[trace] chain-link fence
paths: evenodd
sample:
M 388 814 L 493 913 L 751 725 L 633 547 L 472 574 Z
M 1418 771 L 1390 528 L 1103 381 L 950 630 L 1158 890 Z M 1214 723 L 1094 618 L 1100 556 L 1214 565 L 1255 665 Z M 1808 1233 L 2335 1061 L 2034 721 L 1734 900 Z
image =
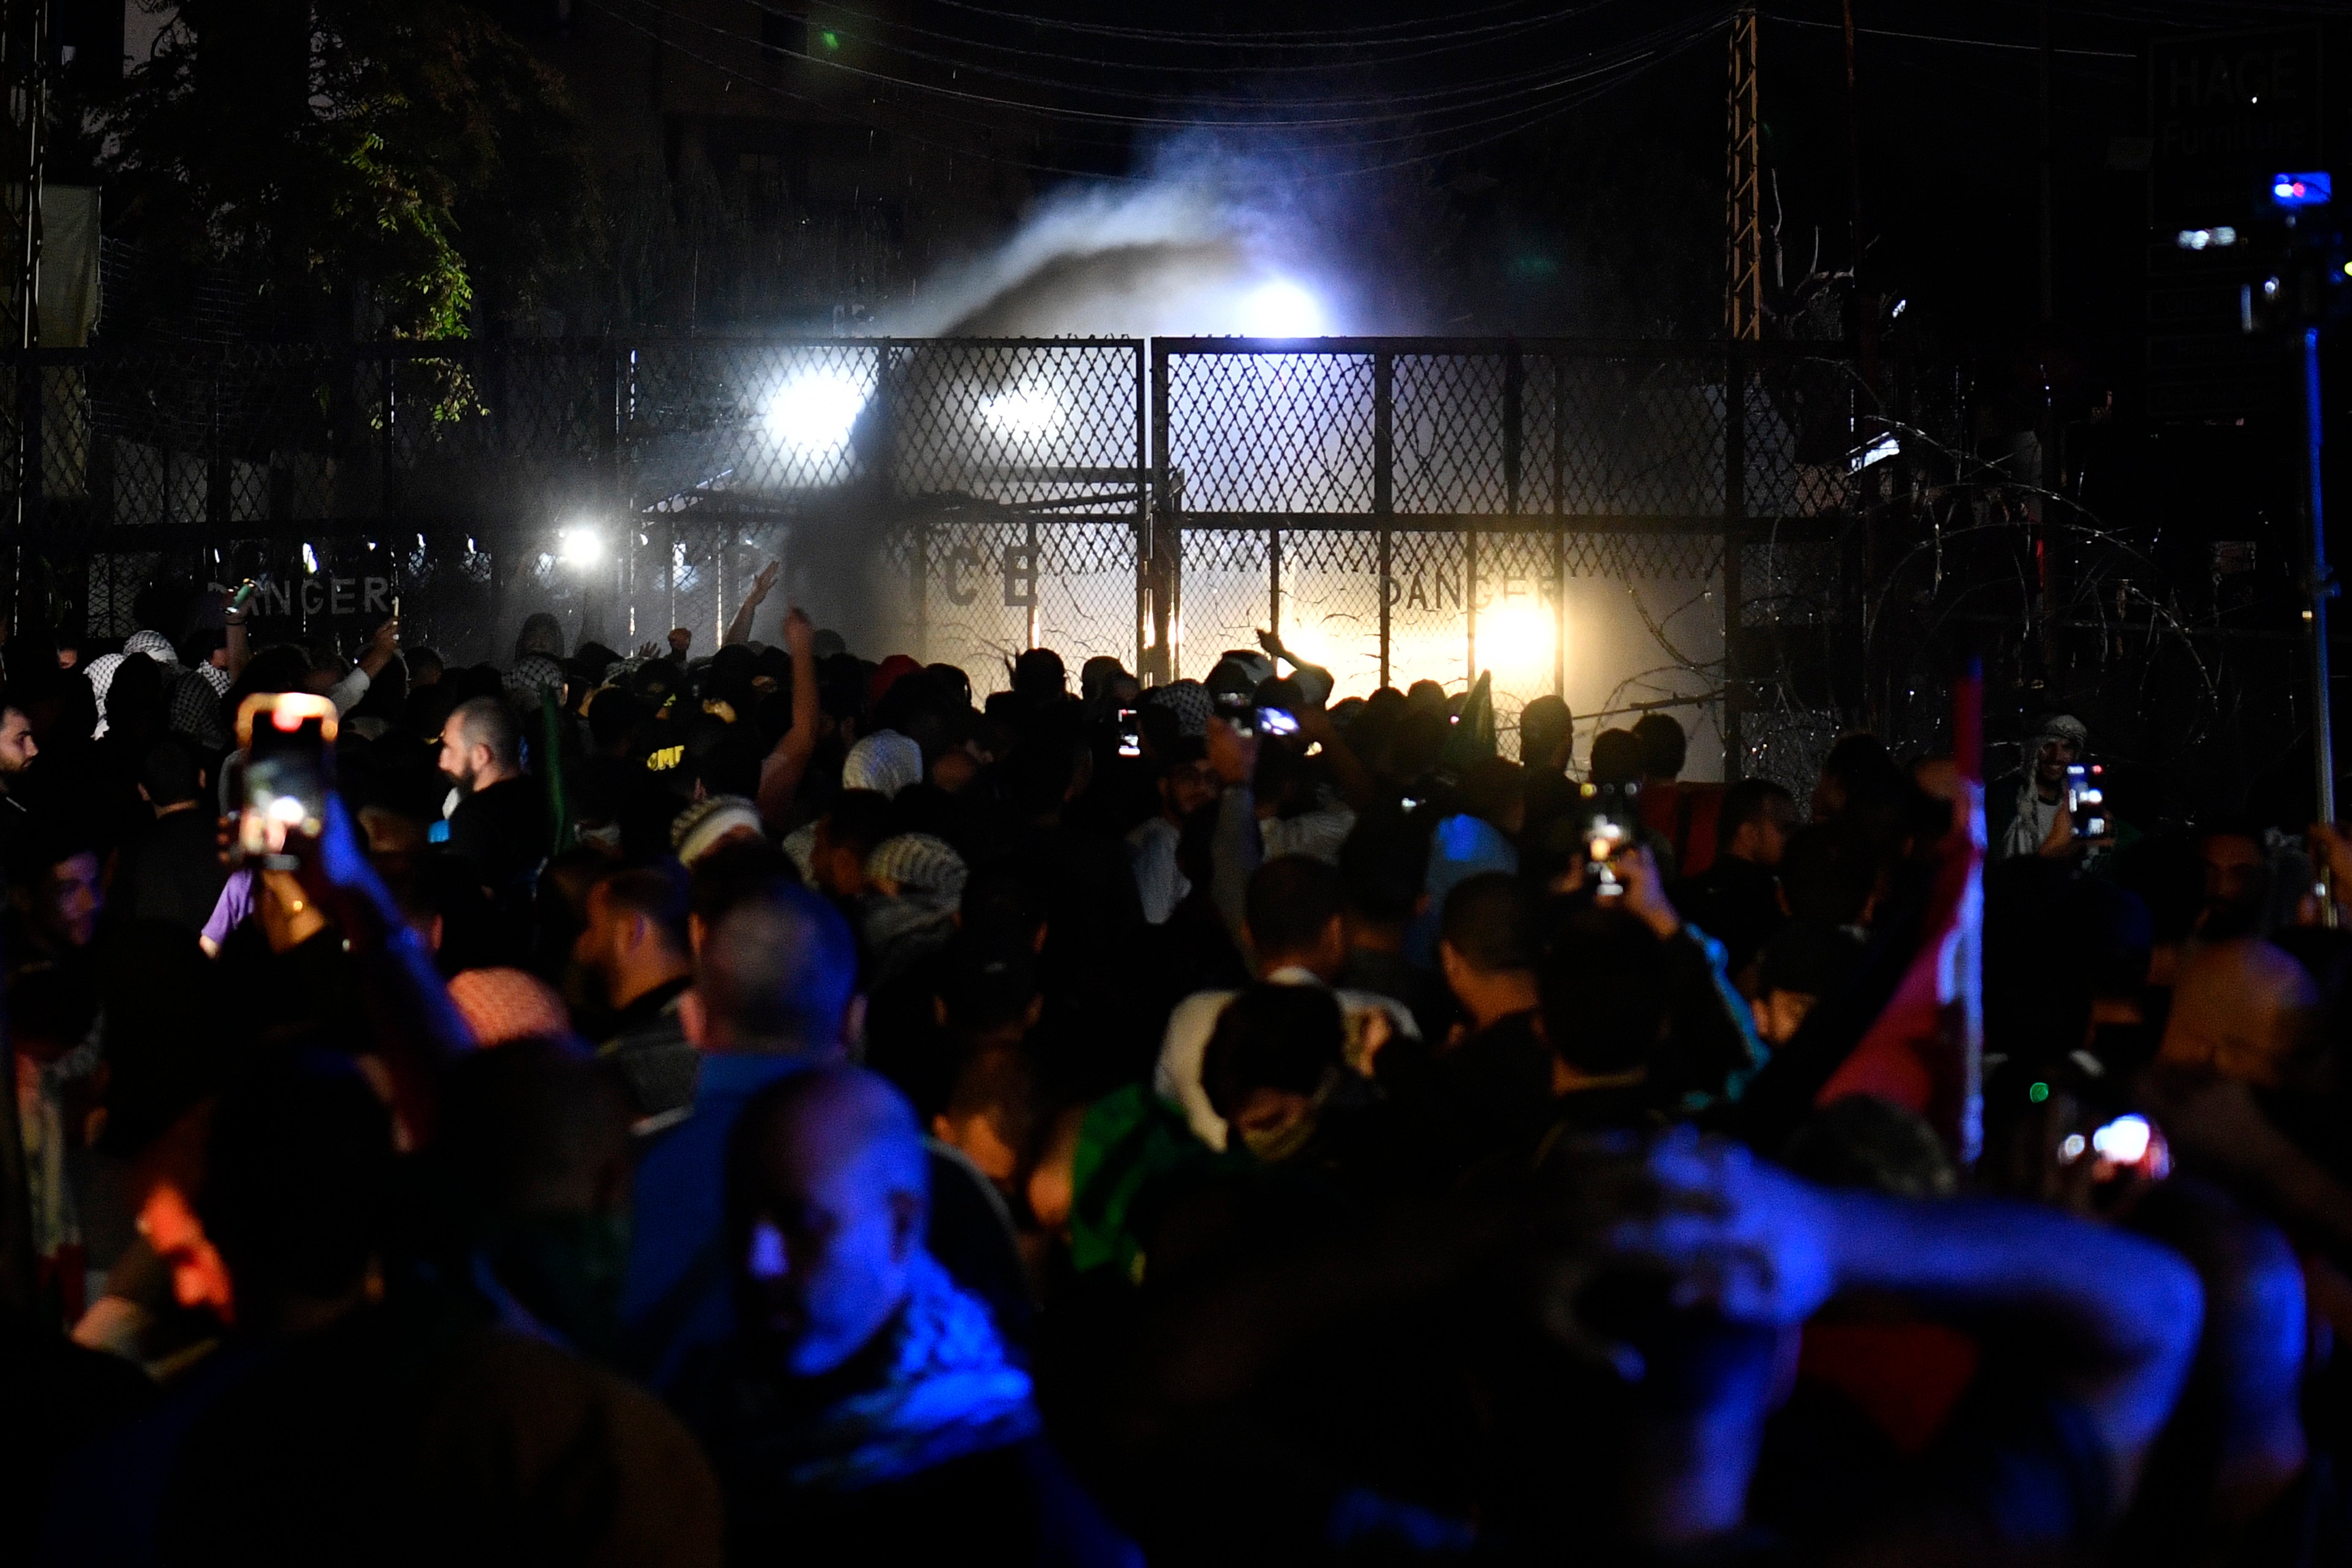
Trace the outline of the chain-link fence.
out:
M 1342 696 L 1427 679 L 1456 690 L 1490 670 L 1507 730 L 1527 700 L 1556 691 L 1590 726 L 1654 706 L 1683 708 L 1700 760 L 1755 705 L 1732 605 L 1769 599 L 1781 574 L 1753 541 L 1800 551 L 1849 504 L 1850 380 L 1843 363 L 1782 347 L 1430 340 L 755 340 L 672 338 L 342 346 L 242 343 L 43 351 L 19 360 L 0 446 L 0 500 L 16 529 L 17 614 L 103 638 L 133 630 L 142 592 L 257 578 L 270 634 L 348 637 L 397 602 L 409 635 L 462 660 L 500 657 L 525 614 L 555 612 L 570 637 L 627 649 L 683 626 L 704 650 L 719 641 L 767 562 L 782 563 L 786 600 L 813 604 L 858 647 L 961 664 L 984 689 L 1023 647 L 1114 657 L 1157 681 L 1195 676 L 1265 627 L 1334 670 Z

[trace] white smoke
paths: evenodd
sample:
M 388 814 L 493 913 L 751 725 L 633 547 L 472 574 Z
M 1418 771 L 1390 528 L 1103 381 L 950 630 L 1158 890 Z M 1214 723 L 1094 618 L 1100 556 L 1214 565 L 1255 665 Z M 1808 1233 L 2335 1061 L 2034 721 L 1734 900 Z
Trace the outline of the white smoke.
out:
M 919 298 L 880 314 L 876 330 L 893 336 L 1228 335 L 1304 336 L 1342 330 L 1327 303 L 1324 283 L 1285 258 L 1304 248 L 1294 237 L 1276 244 L 1275 229 L 1229 163 L 1193 158 L 1181 169 L 1122 186 L 1076 185 L 1053 195 L 997 250 L 928 279 Z

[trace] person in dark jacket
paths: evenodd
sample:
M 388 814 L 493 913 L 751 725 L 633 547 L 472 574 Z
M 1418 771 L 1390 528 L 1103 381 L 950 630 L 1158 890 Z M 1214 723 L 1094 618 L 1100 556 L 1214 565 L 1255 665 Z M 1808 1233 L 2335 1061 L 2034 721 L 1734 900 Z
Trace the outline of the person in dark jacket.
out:
M 461 795 L 448 820 L 448 845 L 451 852 L 474 865 L 482 885 L 497 894 L 543 860 L 548 853 L 550 836 L 542 786 L 522 772 L 520 732 L 511 710 L 499 698 L 478 697 L 462 703 L 451 713 L 443 729 L 438 765 Z
M 990 1563 L 1111 1565 L 1142 1561 L 1072 1479 L 1044 1434 L 1028 1373 L 1010 1354 L 982 1300 L 957 1284 L 925 1246 L 930 1171 L 914 1110 L 884 1079 L 858 1068 L 816 1066 L 769 1086 L 744 1109 L 727 1152 L 728 1237 L 740 1327 L 733 1341 L 688 1373 L 680 1402 L 697 1418 L 726 1496 L 732 1561 L 814 1563 L 960 1561 L 980 1552 Z
M 206 776 L 187 742 L 169 736 L 152 743 L 142 757 L 138 788 L 154 815 L 153 826 L 126 847 L 116 874 L 112 910 L 119 919 L 160 921 L 200 933 L 213 912 L 226 875 L 219 852 L 214 816 L 203 808 Z

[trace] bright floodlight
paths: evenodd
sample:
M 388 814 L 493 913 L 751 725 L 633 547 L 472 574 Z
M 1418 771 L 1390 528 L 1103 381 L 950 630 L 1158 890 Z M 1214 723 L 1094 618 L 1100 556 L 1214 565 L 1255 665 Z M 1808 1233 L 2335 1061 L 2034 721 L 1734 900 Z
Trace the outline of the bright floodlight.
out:
M 568 563 L 582 567 L 593 566 L 601 561 L 604 552 L 604 541 L 595 530 L 583 526 L 564 529 L 560 531 L 562 559 Z
M 793 377 L 770 398 L 763 419 L 769 433 L 786 447 L 804 457 L 825 458 L 845 447 L 868 395 L 862 382 L 844 371 L 813 371 Z
M 1004 393 L 984 401 L 980 407 L 984 419 L 993 428 L 1009 436 L 1035 437 L 1045 435 L 1062 423 L 1063 410 L 1059 403 L 1048 394 L 1026 389 Z
M 1475 626 L 1481 664 L 1489 668 L 1525 670 L 1550 664 L 1556 627 L 1552 615 L 1538 604 L 1523 602 L 1480 611 Z
M 1319 301 L 1301 285 L 1286 279 L 1277 279 L 1259 285 L 1240 300 L 1239 321 L 1243 335 L 1254 337 L 1287 338 L 1318 336 L 1327 331 L 1325 315 Z

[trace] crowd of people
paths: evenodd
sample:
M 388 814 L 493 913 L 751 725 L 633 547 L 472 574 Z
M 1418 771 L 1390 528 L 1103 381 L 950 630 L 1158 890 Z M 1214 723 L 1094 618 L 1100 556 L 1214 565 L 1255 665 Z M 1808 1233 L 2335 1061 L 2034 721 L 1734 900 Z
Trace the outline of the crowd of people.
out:
M 1502 746 L 1487 692 L 1423 682 L 1349 700 L 1269 634 L 1199 680 L 1146 687 L 1114 660 L 1021 651 L 991 693 L 955 666 L 861 658 L 800 611 L 766 612 L 772 569 L 708 658 L 684 629 L 626 656 L 531 616 L 507 667 L 450 665 L 383 622 L 358 653 L 260 637 L 230 595 L 151 593 L 121 651 L 9 644 L 0 734 L 5 1028 L 16 1087 L 0 1166 L 7 1557 L 41 1563 L 1283 1563 L 1435 1559 L 1711 1563 L 2311 1563 L 2352 1561 L 2341 1326 L 2352 1327 L 2352 935 L 2336 928 L 2330 887 L 2352 888 L 2352 837 L 2230 818 L 2179 832 L 2084 835 L 2065 784 L 2090 736 L 2065 714 L 2034 724 L 2010 779 L 1845 736 L 1803 799 L 1769 780 L 1695 784 L 1668 712 L 1576 742 L 1559 699 L 1530 701 Z M 324 698 L 333 789 L 278 857 L 236 853 L 254 698 Z

